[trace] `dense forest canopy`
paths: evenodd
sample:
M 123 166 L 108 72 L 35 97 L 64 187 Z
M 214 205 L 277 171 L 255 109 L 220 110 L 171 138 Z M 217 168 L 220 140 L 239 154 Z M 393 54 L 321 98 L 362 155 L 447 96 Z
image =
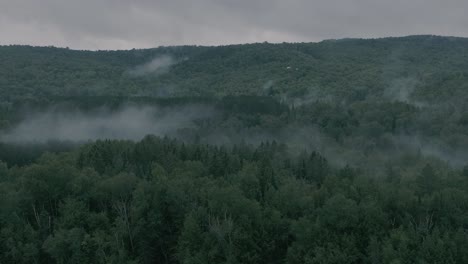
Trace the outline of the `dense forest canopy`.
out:
M 414 100 L 437 102 L 442 99 L 466 99 L 465 91 L 468 75 L 468 39 L 430 36 L 413 36 L 402 38 L 328 40 L 317 43 L 293 43 L 273 44 L 265 43 L 212 47 L 185 46 L 123 51 L 79 51 L 52 47 L 0 46 L 0 86 L 2 98 L 9 97 L 98 95 L 149 96 L 156 97 L 179 96 L 274 95 L 281 98 L 304 99 L 304 96 L 337 98 L 349 101 L 363 100 L 369 97 L 378 98 L 385 94 L 391 99 Z
M 431 36 L 412 36 L 401 38 L 328 40 L 317 43 L 264 43 L 213 47 L 185 46 L 123 51 L 80 51 L 54 47 L 0 46 L 0 263 L 468 263 L 468 39 Z

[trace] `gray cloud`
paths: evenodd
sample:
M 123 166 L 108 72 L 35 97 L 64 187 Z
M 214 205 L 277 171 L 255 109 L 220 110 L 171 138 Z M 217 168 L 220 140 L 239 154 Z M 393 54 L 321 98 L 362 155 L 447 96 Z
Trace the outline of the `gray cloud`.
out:
M 80 1 L 64 0 L 0 0 L 0 44 L 23 44 L 67 46 L 80 49 L 121 49 L 151 47 L 162 45 L 198 44 L 211 45 L 252 42 L 315 41 L 331 38 L 356 37 L 376 37 L 421 34 L 468 36 L 468 17 L 463 12 L 468 9 L 468 2 L 463 0 L 396 0 L 392 1 L 376 0 L 202 0 L 84 0 Z

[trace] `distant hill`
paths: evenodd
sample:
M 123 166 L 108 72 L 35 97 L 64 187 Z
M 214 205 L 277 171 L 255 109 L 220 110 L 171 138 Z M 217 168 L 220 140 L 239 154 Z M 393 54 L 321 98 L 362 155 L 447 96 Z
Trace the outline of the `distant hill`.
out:
M 405 102 L 432 103 L 444 100 L 464 100 L 468 98 L 468 39 L 463 38 L 428 36 L 411 36 L 398 38 L 329 40 L 316 43 L 292 43 L 274 44 L 264 43 L 210 47 L 190 46 L 162 47 L 150 49 L 119 51 L 81 51 L 50 47 L 12 46 L 0 46 L 0 95 L 4 98 L 62 96 L 142 96 L 159 97 L 249 95 L 270 95 L 295 102 L 335 99 L 351 101 L 386 98 Z

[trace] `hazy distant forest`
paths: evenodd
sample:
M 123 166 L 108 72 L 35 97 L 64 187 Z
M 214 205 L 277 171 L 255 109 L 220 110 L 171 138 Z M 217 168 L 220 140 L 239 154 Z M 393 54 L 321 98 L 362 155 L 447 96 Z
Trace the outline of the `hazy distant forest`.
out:
M 411 36 L 402 38 L 328 40 L 317 43 L 250 44 L 213 47 L 184 46 L 122 51 L 80 51 L 54 47 L 0 46 L 0 263 L 284 263 L 468 263 L 468 39 L 430 36 Z

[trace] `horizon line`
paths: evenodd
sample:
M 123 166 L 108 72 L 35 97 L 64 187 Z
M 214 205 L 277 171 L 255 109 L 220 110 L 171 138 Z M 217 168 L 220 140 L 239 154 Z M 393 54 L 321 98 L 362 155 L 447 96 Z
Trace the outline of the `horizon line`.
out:
M 146 50 L 162 48 L 192 47 L 201 47 L 201 48 L 239 46 L 245 45 L 266 44 L 278 45 L 281 44 L 316 44 L 324 42 L 338 41 L 355 40 L 371 40 L 394 39 L 400 38 L 423 37 L 428 37 L 458 39 L 468 39 L 468 37 L 446 35 L 426 34 L 414 34 L 412 35 L 391 36 L 379 37 L 350 37 L 336 38 L 324 39 L 317 41 L 292 41 L 272 42 L 268 41 L 254 42 L 237 43 L 213 45 L 187 44 L 180 45 L 176 44 L 172 45 L 163 45 L 151 47 L 142 48 L 120 49 L 82 49 L 51 45 L 14 44 L 0 44 L 0 48 L 5 47 L 20 47 L 43 48 L 49 48 L 62 49 L 74 51 L 102 52 L 125 51 L 142 50 Z

